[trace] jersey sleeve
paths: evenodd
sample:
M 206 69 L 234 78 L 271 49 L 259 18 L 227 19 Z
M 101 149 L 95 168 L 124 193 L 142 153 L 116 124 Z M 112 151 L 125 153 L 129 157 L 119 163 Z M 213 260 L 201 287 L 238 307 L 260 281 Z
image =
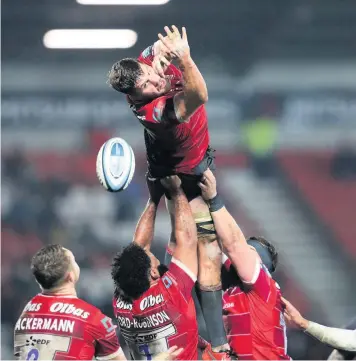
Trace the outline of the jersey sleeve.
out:
M 259 295 L 259 296 L 263 301 L 267 302 L 269 298 L 271 293 L 271 289 L 272 279 L 269 273 L 265 267 L 260 263 L 258 261 L 258 268 L 255 275 L 254 280 L 249 284 L 252 291 Z
M 174 276 L 177 281 L 178 287 L 186 301 L 190 301 L 192 290 L 195 284 L 197 277 L 181 262 L 173 257 L 171 262 L 169 266 L 169 272 Z
M 95 357 L 100 360 L 106 360 L 111 359 L 121 354 L 122 352 L 116 333 L 116 325 L 114 325 L 111 318 L 104 315 L 101 313 L 97 323 L 92 330 L 94 334 L 95 339 L 96 343 L 95 348 Z
M 180 123 L 176 116 L 176 112 L 174 106 L 173 96 L 169 96 L 165 95 L 167 96 L 162 96 L 145 105 L 140 108 L 135 112 L 137 117 L 143 122 L 159 124 L 163 126 L 166 124 L 178 124 Z

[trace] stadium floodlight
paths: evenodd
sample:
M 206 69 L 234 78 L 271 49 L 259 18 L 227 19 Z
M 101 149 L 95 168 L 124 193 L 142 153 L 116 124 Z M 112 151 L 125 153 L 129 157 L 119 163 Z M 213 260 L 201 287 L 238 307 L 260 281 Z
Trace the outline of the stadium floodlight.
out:
M 134 5 L 132 6 L 141 5 L 163 5 L 169 2 L 171 0 L 76 0 L 78 4 L 85 5 L 129 5 L 127 6 Z
M 108 49 L 129 48 L 135 45 L 137 38 L 137 34 L 135 31 L 128 29 L 53 29 L 45 33 L 43 37 L 43 43 L 45 47 L 52 49 Z

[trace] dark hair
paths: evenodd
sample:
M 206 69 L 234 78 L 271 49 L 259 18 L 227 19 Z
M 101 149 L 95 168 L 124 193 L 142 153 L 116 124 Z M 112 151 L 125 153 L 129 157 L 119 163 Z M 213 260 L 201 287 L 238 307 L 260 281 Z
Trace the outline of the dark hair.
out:
M 261 237 L 250 237 L 247 241 L 247 243 L 254 247 L 259 254 L 261 258 L 265 265 L 271 273 L 275 271 L 278 263 L 278 253 L 273 245 L 266 240 L 265 238 Z M 225 290 L 231 287 L 240 287 L 242 290 L 247 286 L 241 281 L 236 269 L 232 264 L 228 270 L 227 270 L 223 264 L 221 271 L 222 289 Z M 261 251 L 256 245 L 257 241 L 263 248 L 264 246 L 268 253 L 268 259 L 264 261 L 264 256 Z
M 122 252 L 117 254 L 114 258 L 111 270 L 111 274 L 115 287 L 115 291 L 114 293 L 115 297 L 123 297 L 127 300 L 133 300 L 137 299 L 150 288 L 150 280 L 149 276 L 151 265 L 151 260 L 143 248 L 132 242 L 130 245 L 124 248 Z
M 263 237 L 251 237 L 247 240 L 247 244 L 248 243 L 256 241 L 259 242 L 262 246 L 266 247 L 268 251 L 271 258 L 271 265 L 272 266 L 268 267 L 271 273 L 275 271 L 278 263 L 278 253 L 275 247 Z M 263 261 L 263 257 L 261 257 L 262 259 Z M 257 251 L 258 253 L 258 248 Z
M 64 278 L 70 267 L 70 260 L 66 253 L 65 249 L 60 245 L 57 244 L 53 245 L 49 245 L 42 248 L 33 256 L 31 264 L 31 270 L 35 278 L 40 285 L 44 289 L 50 289 L 55 287 L 59 285 Z
M 135 90 L 137 81 L 142 74 L 142 70 L 137 60 L 132 58 L 125 58 L 115 63 L 112 67 L 108 74 L 108 82 L 111 86 L 111 87 L 120 92 L 127 94 L 133 94 Z

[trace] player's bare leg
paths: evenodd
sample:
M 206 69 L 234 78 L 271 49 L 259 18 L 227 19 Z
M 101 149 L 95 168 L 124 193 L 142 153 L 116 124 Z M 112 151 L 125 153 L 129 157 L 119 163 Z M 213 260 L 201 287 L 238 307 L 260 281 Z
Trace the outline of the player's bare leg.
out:
M 217 242 L 213 224 L 208 207 L 205 202 L 200 196 L 189 202 L 198 228 L 198 237 L 199 241 L 198 245 L 199 267 L 198 277 L 199 289 L 199 293 L 198 297 L 201 305 L 204 318 L 207 327 L 212 348 L 214 352 L 230 349 L 227 340 L 222 318 L 221 274 L 221 251 Z M 172 233 L 169 244 L 169 249 L 173 250 L 175 246 L 175 240 L 174 235 Z M 171 217 L 171 222 L 175 218 L 169 201 L 165 200 Z

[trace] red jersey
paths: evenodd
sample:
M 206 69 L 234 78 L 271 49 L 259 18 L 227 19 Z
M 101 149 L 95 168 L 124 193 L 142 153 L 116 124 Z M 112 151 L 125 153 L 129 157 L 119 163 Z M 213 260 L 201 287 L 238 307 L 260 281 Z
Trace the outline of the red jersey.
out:
M 129 347 L 132 358 L 138 360 L 150 360 L 158 353 L 166 351 L 172 346 L 184 347 L 184 351 L 179 356 L 179 360 L 197 360 L 198 332 L 194 302 L 190 294 L 197 278 L 180 262 L 173 258 L 168 271 L 138 299 L 130 303 L 125 302 L 120 298 L 114 298 L 113 303 L 114 312 L 119 324 L 121 334 Z
M 180 122 L 177 118 L 174 108 L 173 99 L 174 95 L 182 90 L 182 74 L 175 66 L 171 65 L 167 69 L 165 75 L 170 79 L 171 87 L 170 92 L 147 103 L 134 103 L 129 97 L 127 98 L 131 108 L 138 119 L 145 128 L 145 140 L 147 152 L 147 156 L 150 172 L 153 177 L 160 177 L 177 173 L 193 174 L 192 169 L 196 167 L 203 159 L 208 147 L 210 141 L 209 137 L 206 110 L 204 105 L 200 106 L 190 118 L 189 122 Z M 138 61 L 152 66 L 153 54 L 153 46 L 149 47 L 140 54 Z
M 15 326 L 14 335 L 14 354 L 16 359 L 25 360 L 91 360 L 94 356 L 99 359 L 109 359 L 119 355 L 122 351 L 119 345 L 114 326 L 111 319 L 103 314 L 97 308 L 74 296 L 51 296 L 38 294 L 25 307 Z
M 225 291 L 223 297 L 223 306 L 224 320 L 230 346 L 237 355 L 240 360 L 289 360 L 290 358 L 287 354 L 287 347 L 286 328 L 284 320 L 280 289 L 278 285 L 271 277 L 265 266 L 261 264 L 257 264 L 256 274 L 251 284 L 244 284 L 243 289 L 240 287 L 232 287 Z

